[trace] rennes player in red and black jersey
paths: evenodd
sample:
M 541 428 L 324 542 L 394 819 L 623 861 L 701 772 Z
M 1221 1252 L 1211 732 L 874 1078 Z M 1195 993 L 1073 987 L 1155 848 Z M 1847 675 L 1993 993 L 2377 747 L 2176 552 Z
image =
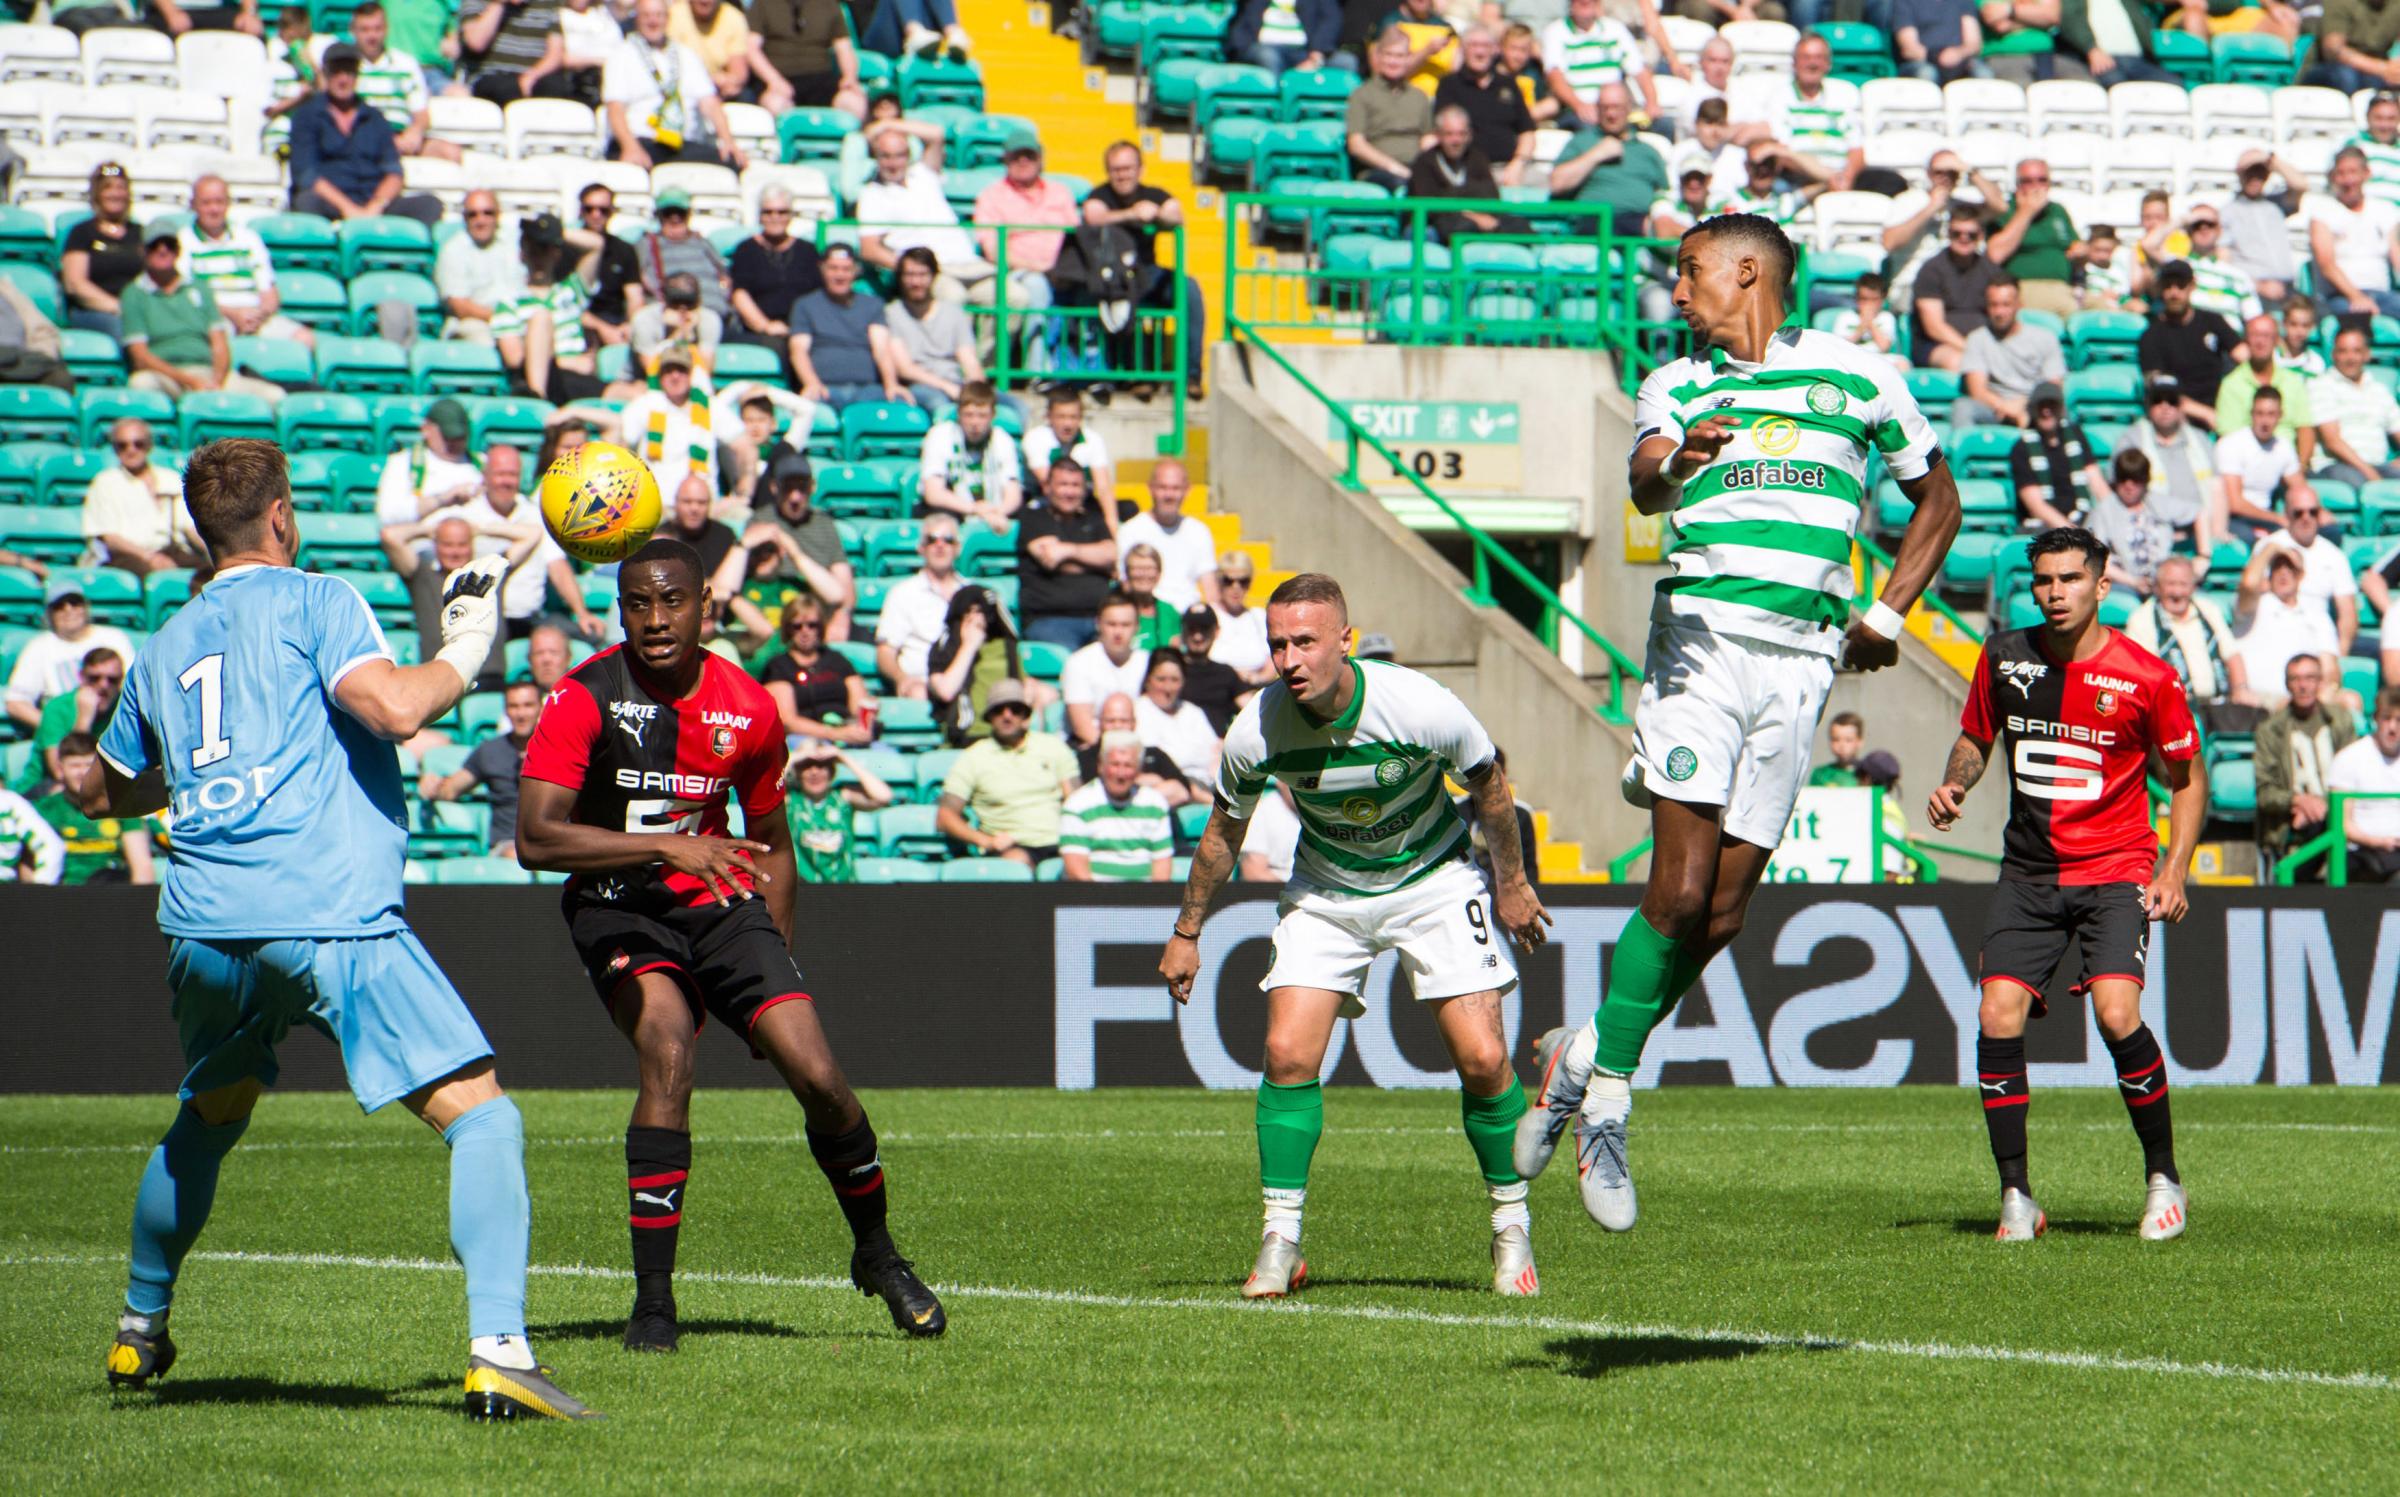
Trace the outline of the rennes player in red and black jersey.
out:
M 2088 994 L 2144 1155 L 2147 1190 L 2139 1232 L 2148 1241 L 2181 1235 L 2187 1204 L 2175 1166 L 2163 1052 L 2139 1012 L 2151 919 L 2179 921 L 2186 911 L 2185 877 L 2204 818 L 2207 781 L 2194 769 L 2199 737 L 2180 677 L 2165 662 L 2098 620 L 2106 593 L 2109 548 L 2085 529 L 2063 526 L 2031 543 L 2032 591 L 2046 622 L 1987 638 L 1944 778 L 1927 808 L 1934 828 L 1947 830 L 2000 742 L 2012 785 L 2003 864 L 1981 953 L 1978 1070 L 1984 1115 L 2003 1190 L 1998 1240 L 2033 1240 L 2047 1228 L 2027 1175 L 2025 1023 L 2047 1011 L 2041 991 L 2072 945 L 2081 959 L 2076 992 Z M 2153 767 L 2172 788 L 2169 845 L 2162 861 L 2149 816 L 2147 776 Z
M 882 1297 L 902 1332 L 931 1337 L 945 1330 L 944 1310 L 891 1241 L 877 1139 L 828 1044 L 789 951 L 799 883 L 782 791 L 785 748 L 774 700 L 743 670 L 700 648 L 701 619 L 711 603 L 698 554 L 680 541 L 653 539 L 620 566 L 618 599 L 627 643 L 587 659 L 547 697 L 523 764 L 516 850 L 525 867 L 572 873 L 562 900 L 571 936 L 602 1001 L 639 1056 L 639 1086 L 626 1143 L 636 1297 L 624 1339 L 628 1349 L 672 1351 L 679 1341 L 671 1278 L 692 1153 L 688 1120 L 695 1036 L 707 1013 L 738 1028 L 785 1079 L 803 1106 L 809 1145 L 855 1235 L 851 1277 L 862 1292 Z M 747 836 L 729 837 L 728 800 L 739 794 Z

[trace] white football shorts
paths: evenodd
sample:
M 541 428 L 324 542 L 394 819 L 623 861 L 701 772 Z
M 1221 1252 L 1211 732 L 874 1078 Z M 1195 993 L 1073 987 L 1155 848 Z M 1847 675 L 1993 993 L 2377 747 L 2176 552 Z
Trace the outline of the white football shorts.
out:
M 1498 927 L 1484 878 L 1473 865 L 1460 860 L 1396 891 L 1374 895 L 1336 893 L 1294 883 L 1284 890 L 1263 990 L 1298 985 L 1346 994 L 1342 1014 L 1353 1018 L 1365 1012 L 1361 999 L 1370 965 L 1384 950 L 1396 950 L 1418 1001 L 1435 1001 L 1488 990 L 1504 993 L 1515 987 L 1518 976 L 1505 934 Z
M 1723 807 L 1722 829 L 1735 838 L 1772 850 L 1780 844 L 1809 771 L 1813 742 L 1832 684 L 1836 662 L 1824 654 L 1679 623 L 1653 625 L 1635 718 L 1634 753 L 1623 778 L 1625 799 L 1645 809 L 1659 798 Z

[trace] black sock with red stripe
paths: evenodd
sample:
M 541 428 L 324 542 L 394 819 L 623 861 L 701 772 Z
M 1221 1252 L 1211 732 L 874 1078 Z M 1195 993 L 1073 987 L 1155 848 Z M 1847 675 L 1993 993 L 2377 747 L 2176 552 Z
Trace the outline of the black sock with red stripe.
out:
M 636 1303 L 672 1306 L 672 1276 L 691 1157 L 691 1139 L 687 1131 L 635 1125 L 627 1128 L 626 1140 L 632 1256 L 637 1285 Z
M 1977 1047 L 1979 1088 L 1990 1145 L 2004 1190 L 2012 1187 L 2030 1194 L 2027 1166 L 2027 1116 L 2030 1098 L 2023 1036 L 2002 1039 L 1980 1034 Z
M 824 1172 L 853 1233 L 859 1251 L 871 1255 L 891 1249 L 891 1242 L 886 1227 L 887 1199 L 876 1137 L 870 1122 L 862 1115 L 859 1124 L 841 1135 L 825 1135 L 809 1129 L 806 1136 L 814 1158 Z
M 2121 1097 L 2145 1155 L 2145 1172 L 2165 1175 L 2171 1181 L 2180 1181 L 2174 1162 L 2168 1079 L 2163 1054 L 2146 1023 L 2121 1040 L 2108 1041 L 2117 1074 Z

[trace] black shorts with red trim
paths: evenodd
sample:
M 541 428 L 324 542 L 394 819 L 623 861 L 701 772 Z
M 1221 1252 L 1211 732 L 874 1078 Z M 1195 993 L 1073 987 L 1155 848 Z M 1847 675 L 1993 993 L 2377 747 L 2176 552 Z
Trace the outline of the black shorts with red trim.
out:
M 2010 979 L 2034 993 L 2036 1018 L 2046 1011 L 2045 990 L 2072 951 L 2077 959 L 2071 975 L 2071 992 L 2081 995 L 2097 980 L 2116 978 L 2144 984 L 2150 927 L 2143 885 L 2127 882 L 2090 885 L 2065 885 L 2004 879 L 1995 886 L 1980 957 L 1979 982 Z
M 713 903 L 691 906 L 649 902 L 620 904 L 570 893 L 566 909 L 570 936 L 603 1004 L 612 1006 L 623 988 L 644 973 L 664 973 L 681 987 L 698 1026 L 711 1014 L 747 1037 L 762 1013 L 780 1003 L 807 998 L 798 969 L 762 900 L 754 897 L 721 907 Z

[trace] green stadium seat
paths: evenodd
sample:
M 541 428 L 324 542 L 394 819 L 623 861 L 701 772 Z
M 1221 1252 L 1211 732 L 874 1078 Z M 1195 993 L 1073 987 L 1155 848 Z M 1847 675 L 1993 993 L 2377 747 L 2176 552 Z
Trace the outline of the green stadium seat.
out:
M 378 333 L 380 310 L 386 303 L 395 303 L 411 309 L 420 339 L 432 340 L 439 337 L 444 316 L 439 295 L 428 276 L 402 271 L 374 271 L 351 278 L 346 288 L 348 300 L 345 330 L 354 336 L 371 336 Z
M 511 858 L 485 854 L 442 858 L 429 864 L 432 883 L 446 885 L 526 884 L 532 882 L 528 873 Z
M 1911 368 L 1906 372 L 1905 381 L 1912 397 L 1938 421 L 1945 415 L 1949 407 L 1961 394 L 1961 378 L 1956 372 L 1930 368 Z
M 1429 292 L 1422 294 L 1398 288 L 1383 299 L 1380 333 L 1387 342 L 1451 342 L 1450 303 L 1445 296 Z
M 1203 179 L 1245 184 L 1249 179 L 1255 158 L 1257 143 L 1275 121 L 1243 114 L 1232 114 L 1214 118 L 1195 132 L 1197 144 L 1194 165 Z
M 2012 486 L 2004 480 L 1963 477 L 1957 480 L 1965 528 L 2013 534 L 2017 527 L 2018 506 Z
M 2316 490 L 2330 517 L 2330 523 L 2346 527 L 2355 523 L 2361 509 L 2360 493 L 2358 487 L 2338 480 L 2312 478 L 2308 481 Z
M 513 442 L 531 453 L 538 451 L 546 431 L 545 423 L 555 408 L 547 401 L 532 397 L 484 396 L 465 399 L 471 422 L 470 446 L 477 453 L 493 442 Z
M 0 442 L 0 506 L 34 506 L 41 502 L 41 464 L 57 454 L 76 450 L 64 442 Z
M 894 748 L 912 750 L 938 748 L 942 743 L 942 731 L 935 721 L 929 706 L 923 699 L 889 697 L 880 699 L 878 710 L 878 737 Z
M 879 812 L 878 825 L 881 853 L 887 857 L 941 859 L 949 856 L 949 842 L 937 827 L 937 808 L 930 804 L 896 804 Z
M 303 512 L 330 512 L 336 510 L 334 473 L 336 460 L 343 454 L 337 452 L 312 449 L 290 450 L 287 446 L 290 487 L 295 508 Z
M 392 571 L 354 571 L 347 574 L 349 580 L 365 599 L 381 624 L 389 629 L 413 623 L 415 617 L 411 595 L 405 580 Z
M 17 263 L 48 269 L 57 262 L 55 244 L 47 219 L 31 210 L 13 205 L 0 205 L 0 263 Z
M 333 489 L 333 508 L 339 511 L 373 514 L 384 458 L 354 453 L 343 453 L 335 456 L 332 467 Z
M 2295 81 L 2295 62 L 2290 44 L 2279 37 L 2261 32 L 2221 35 L 2209 42 L 2210 60 L 2215 82 L 2257 85 L 2272 89 Z
M 1315 122 L 1342 122 L 1346 115 L 1349 97 L 1361 83 L 1360 75 L 1341 68 L 1323 67 L 1313 70 L 1286 70 L 1278 80 L 1278 120 L 1288 124 Z
M 942 175 L 947 202 L 962 221 L 972 220 L 976 201 L 983 190 L 1005 178 L 1004 168 L 996 167 L 947 169 Z
M 2400 482 L 2378 479 L 2362 487 L 2360 493 L 2362 526 L 2370 534 L 2380 536 L 2400 527 Z
M 291 340 L 237 334 L 230 342 L 234 367 L 238 370 L 287 389 L 312 383 L 314 379 L 313 361 L 308 347 Z
M 2213 81 L 2214 63 L 2208 40 L 2180 30 L 2160 30 L 2152 33 L 2150 54 L 2153 61 L 2175 75 L 2188 88 Z
M 1175 808 L 1173 815 L 1174 835 L 1178 846 L 1187 847 L 1196 845 L 1210 818 L 1212 806 L 1205 802 L 1192 802 Z
M 2017 428 L 2005 426 L 1979 426 L 1965 429 L 1957 433 L 1948 445 L 1947 451 L 1957 477 L 2005 480 L 2011 475 L 2011 456 L 2024 436 Z
M 2130 366 L 2111 365 L 2070 371 L 2065 388 L 2069 412 L 2080 422 L 2110 421 L 2128 424 L 2142 418 L 2143 400 L 2140 371 Z
M 345 280 L 354 280 L 364 273 L 379 271 L 401 271 L 429 277 L 433 267 L 434 247 L 430 229 L 412 219 L 394 216 L 343 220 L 336 229 L 340 255 L 340 272 Z
M 427 748 L 420 765 L 420 773 L 440 778 L 458 772 L 472 752 L 473 745 L 450 743 Z
M 106 334 L 91 329 L 64 327 L 59 330 L 61 341 L 61 358 L 79 385 L 121 386 L 127 373 L 120 345 Z
M 321 332 L 317 340 L 315 359 L 318 385 L 358 394 L 407 394 L 411 376 L 407 356 L 397 345 L 377 337 L 340 336 Z
M 90 605 L 94 618 L 100 622 L 139 630 L 146 627 L 142 582 L 131 574 L 117 569 L 100 567 L 52 566 L 47 582 L 51 585 L 69 581 L 79 586 Z
M 1025 864 L 1001 857 L 951 858 L 939 865 L 939 881 L 945 883 L 1030 883 L 1034 881 L 1032 869 Z
M 798 107 L 787 111 L 777 121 L 780 160 L 787 163 L 812 162 L 839 163 L 846 137 L 858 130 L 861 122 L 845 111 L 826 107 Z
M 878 521 L 864 530 L 864 571 L 871 576 L 904 577 L 920 569 L 917 548 L 921 526 L 919 521 L 912 519 Z
M 847 661 L 855 671 L 866 677 L 871 684 L 874 680 L 876 648 L 871 640 L 859 639 L 831 642 L 828 646 Z
M 888 475 L 875 465 L 832 461 L 817 467 L 814 503 L 838 518 L 897 518 L 905 502 Z
M 2109 364 L 2138 365 L 2138 342 L 2146 326 L 2145 319 L 2135 314 L 2118 311 L 2082 311 L 2068 321 L 2068 349 L 2071 368 L 2080 369 Z
M 1015 526 L 998 532 L 981 523 L 963 526 L 961 557 L 957 564 L 962 574 L 980 579 L 1014 578 L 1017 568 Z
M 2208 766 L 2209 810 L 2212 817 L 2235 822 L 2248 822 L 2255 819 L 2257 808 L 2255 761 L 2247 756 L 2217 757 L 2212 753 Z
M 1941 565 L 1941 585 L 1944 591 L 1956 595 L 1984 595 L 1989 587 L 1995 560 L 2013 538 L 1987 530 L 1962 531 L 1954 540 Z
M 347 293 L 342 283 L 332 273 L 308 270 L 278 273 L 277 289 L 283 312 L 320 334 L 341 331 L 347 323 L 349 312 Z
M 964 750 L 942 748 L 923 751 L 911 756 L 914 776 L 914 801 L 925 806 L 937 805 L 948 775 Z
M 341 243 L 332 221 L 312 214 L 276 213 L 252 220 L 249 225 L 264 243 L 277 274 L 278 288 L 288 311 L 289 297 L 284 283 L 293 271 L 317 272 L 331 277 L 341 271 Z
M 496 348 L 488 344 L 421 340 L 409 350 L 411 383 L 418 392 L 429 395 L 506 395 L 510 388 L 509 377 Z
M 865 884 L 932 883 L 939 881 L 939 874 L 933 865 L 912 860 L 883 857 L 861 857 L 856 860 L 858 883 Z
M 1018 614 L 1020 609 L 1020 590 L 1018 577 L 1013 576 L 995 576 L 983 580 L 981 584 L 991 590 L 1001 604 L 1012 616 Z
M 931 424 L 930 415 L 918 407 L 896 402 L 855 402 L 840 411 L 843 456 L 851 462 L 880 457 L 915 457 Z
M 1281 123 L 1262 133 L 1257 143 L 1252 172 L 1254 182 L 1271 183 L 1284 177 L 1336 181 L 1348 180 L 1347 158 L 1342 123 L 1338 118 Z M 1286 73 L 1286 82 L 1296 76 L 1314 76 L 1309 74 Z M 1322 68 L 1319 73 L 1336 71 Z
M 738 380 L 756 381 L 781 389 L 790 388 L 783 356 L 775 350 L 751 344 L 726 342 L 720 344 L 716 352 L 713 376 L 719 388 Z
M 1004 150 L 1010 139 L 1025 136 L 1040 137 L 1036 122 L 1020 116 L 992 114 L 959 120 L 948 129 L 944 163 L 945 169 L 1002 167 Z
M 327 571 L 377 571 L 388 565 L 380 546 L 380 526 L 372 514 L 327 513 L 312 515 L 301 527 L 301 563 L 307 569 Z
M 145 627 L 155 632 L 190 598 L 192 582 L 196 574 L 189 569 L 167 568 L 149 574 L 143 581 Z
M 983 79 L 973 63 L 920 54 L 903 60 L 897 68 L 898 87 L 904 110 L 918 114 L 931 105 L 953 105 L 981 112 L 986 107 Z
M 1471 298 L 1466 307 L 1467 331 L 1474 342 L 1487 345 L 1531 345 L 1543 342 L 1551 333 L 1541 304 L 1532 296 L 1520 293 L 1497 292 L 1480 294 Z
M 15 627 L 36 627 L 43 624 L 45 611 L 44 582 L 29 569 L 13 566 L 0 566 L 0 627 L 0 634 L 7 634 Z M 8 661 L 0 658 L 0 680 L 4 680 Z M 8 783 L 5 777 L 0 777 L 0 786 Z M 5 647 L 0 647 L 0 655 L 6 654 Z
M 66 306 L 64 294 L 59 282 L 51 270 L 42 265 L 16 262 L 0 263 L 0 277 L 10 280 L 43 315 L 55 324 L 64 324 L 66 320 Z
M 47 508 L 79 509 L 92 480 L 115 464 L 113 454 L 104 448 L 50 452 L 40 462 L 40 491 L 36 502 Z
M 187 391 L 179 406 L 179 438 L 185 449 L 194 450 L 208 442 L 225 438 L 254 438 L 273 442 L 279 435 L 274 405 L 259 396 L 228 391 Z
M 281 442 L 289 452 L 333 450 L 366 454 L 376 452 L 374 417 L 365 402 L 352 395 L 326 392 L 305 391 L 288 394 L 276 409 Z
M 119 420 L 130 416 L 150 423 L 155 432 L 173 430 L 176 414 L 174 401 L 165 394 L 112 386 L 79 389 L 75 397 L 78 414 L 77 440 L 85 447 L 105 447 L 110 429 Z M 6 414 L 0 414 L 0 425 L 7 422 Z
M 422 395 L 408 395 L 376 400 L 372 406 L 375 423 L 374 451 L 380 453 L 397 452 L 419 441 L 427 412 L 438 397 Z
M 1895 74 L 1892 45 L 1883 33 L 1873 26 L 1861 23 L 1830 21 L 1817 24 L 1810 29 L 1826 40 L 1832 55 L 1832 71 L 1837 76 L 1853 82 L 1860 82 L 1891 77 Z
M 72 443 L 78 440 L 80 423 L 76 396 L 45 385 L 0 385 L 0 429 L 10 441 L 38 441 Z
M 1164 57 L 1143 72 L 1137 86 L 1137 116 L 1148 123 L 1189 122 L 1199 95 L 1201 77 L 1211 69 L 1224 66 L 1219 49 L 1213 48 L 1207 54 Z

